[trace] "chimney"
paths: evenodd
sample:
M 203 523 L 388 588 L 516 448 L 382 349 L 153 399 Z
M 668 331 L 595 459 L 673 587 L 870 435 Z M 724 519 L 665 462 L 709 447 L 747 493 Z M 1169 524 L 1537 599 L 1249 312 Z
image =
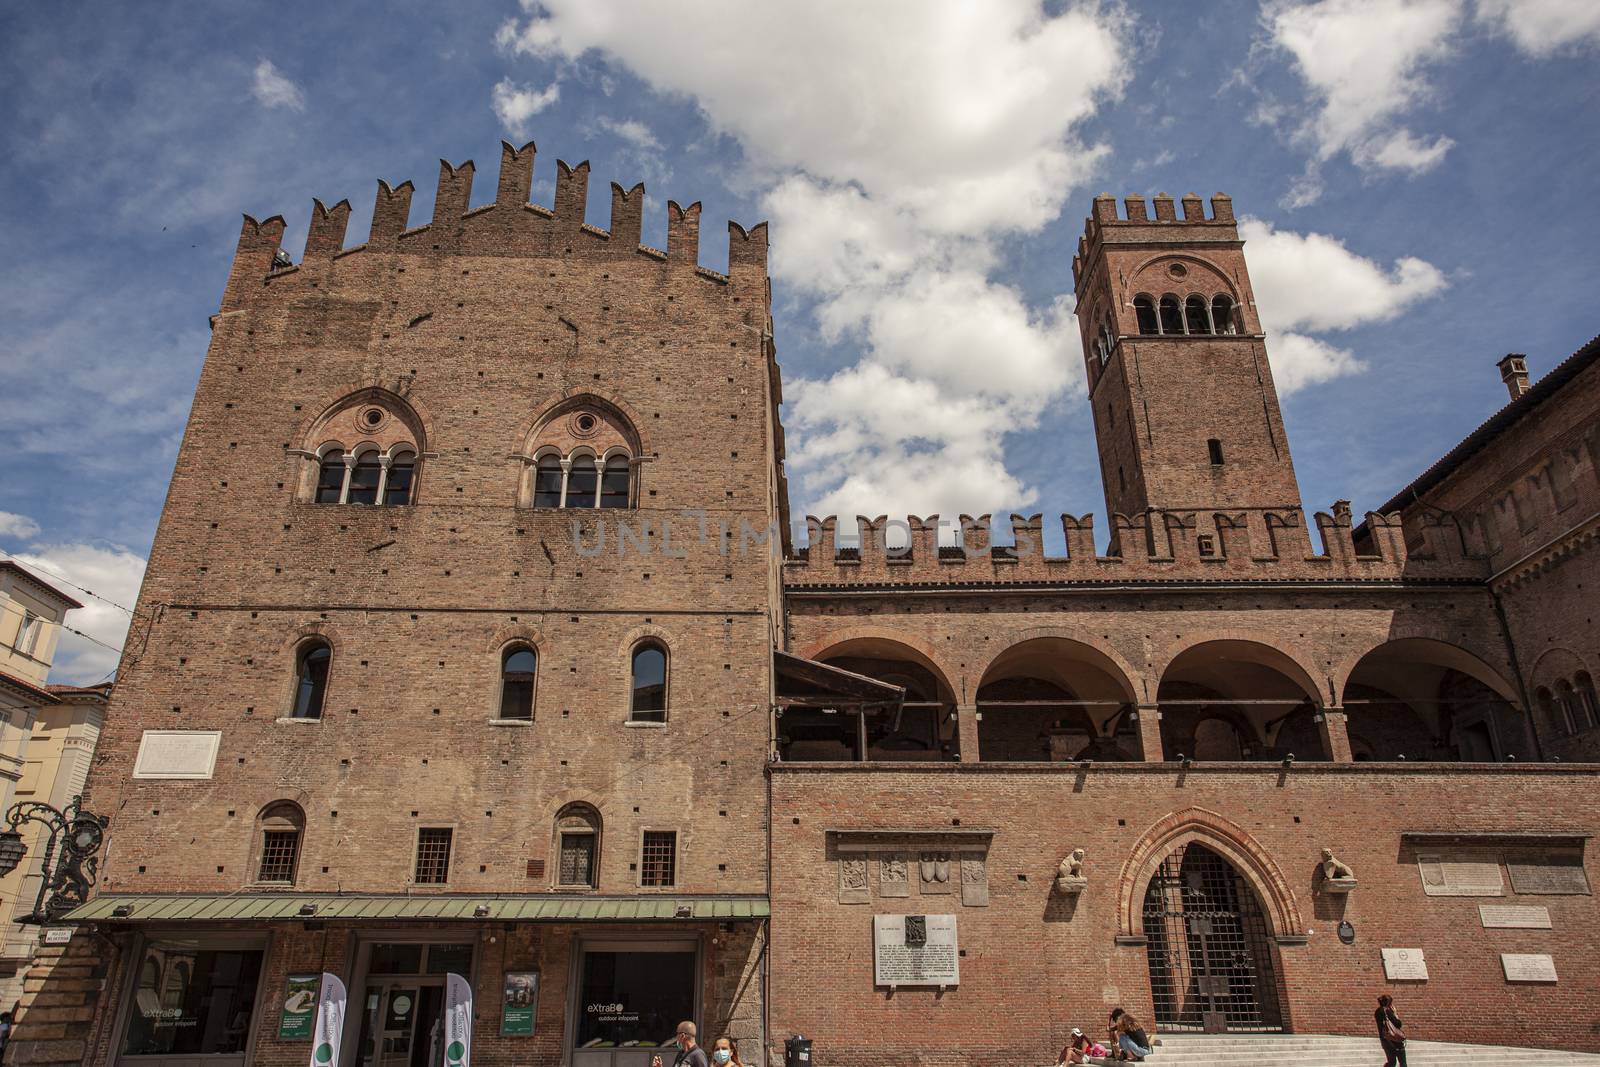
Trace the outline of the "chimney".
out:
M 1497 364 L 1512 401 L 1517 400 L 1529 390 L 1529 380 L 1525 354 L 1511 353 L 1499 360 Z

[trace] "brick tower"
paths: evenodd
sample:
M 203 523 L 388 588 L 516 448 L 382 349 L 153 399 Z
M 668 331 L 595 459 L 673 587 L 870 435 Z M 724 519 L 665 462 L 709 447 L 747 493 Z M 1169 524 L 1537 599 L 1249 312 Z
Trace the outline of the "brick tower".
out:
M 1158 193 L 1151 218 L 1142 197 L 1126 198 L 1126 217 L 1119 218 L 1113 197 L 1098 196 L 1072 265 L 1089 388 L 1108 510 L 1132 516 L 1153 508 L 1166 511 L 1299 512 L 1300 497 L 1230 197 L 1214 195 L 1209 219 L 1199 196 L 1185 195 L 1179 220 L 1172 197 Z

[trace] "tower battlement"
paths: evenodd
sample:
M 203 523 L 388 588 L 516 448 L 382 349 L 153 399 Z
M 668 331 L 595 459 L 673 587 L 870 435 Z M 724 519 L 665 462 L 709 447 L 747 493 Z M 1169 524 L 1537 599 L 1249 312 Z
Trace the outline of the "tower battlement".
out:
M 1092 251 L 1101 243 L 1118 243 L 1238 241 L 1237 230 L 1231 197 L 1219 191 L 1210 198 L 1211 215 L 1206 214 L 1205 201 L 1196 193 L 1187 193 L 1178 200 L 1165 193 L 1157 193 L 1148 204 L 1143 195 L 1131 194 L 1125 197 L 1120 216 L 1116 199 L 1107 192 L 1096 196 L 1072 263 L 1074 283 L 1081 286 L 1083 271 L 1087 269 Z
M 628 189 L 613 181 L 610 227 L 593 226 L 585 217 L 591 164 L 558 160 L 553 206 L 529 203 L 536 146 L 531 141 L 519 148 L 504 141 L 494 203 L 470 208 L 476 164 L 470 160 L 457 164 L 441 159 L 432 218 L 412 228 L 409 210 L 415 186 L 408 180 L 394 186 L 379 178 L 369 238 L 363 245 L 344 247 L 352 205 L 345 198 L 330 206 L 315 198 L 301 264 L 276 265 L 286 224 L 281 214 L 261 220 L 245 215 L 222 310 L 238 307 L 253 293 L 281 276 L 362 252 L 515 256 L 640 257 L 660 263 L 667 270 L 688 270 L 712 284 L 766 287 L 768 232 L 766 221 L 748 228 L 730 220 L 727 274 L 699 265 L 701 203 L 668 202 L 668 247 L 662 251 L 640 244 L 645 187 L 641 182 Z

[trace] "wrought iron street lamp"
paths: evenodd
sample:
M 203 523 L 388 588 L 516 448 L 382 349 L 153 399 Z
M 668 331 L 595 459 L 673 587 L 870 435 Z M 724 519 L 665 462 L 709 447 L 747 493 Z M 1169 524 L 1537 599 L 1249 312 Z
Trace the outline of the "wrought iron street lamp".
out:
M 40 887 L 32 914 L 16 920 L 21 923 L 44 924 L 52 922 L 86 902 L 89 889 L 93 886 L 98 866 L 98 853 L 108 819 L 81 810 L 81 796 L 74 796 L 63 812 L 43 803 L 27 801 L 15 803 L 6 814 L 7 829 L 0 831 L 0 878 L 17 868 L 28 851 L 19 827 L 30 821 L 39 823 L 50 832 L 42 857 Z

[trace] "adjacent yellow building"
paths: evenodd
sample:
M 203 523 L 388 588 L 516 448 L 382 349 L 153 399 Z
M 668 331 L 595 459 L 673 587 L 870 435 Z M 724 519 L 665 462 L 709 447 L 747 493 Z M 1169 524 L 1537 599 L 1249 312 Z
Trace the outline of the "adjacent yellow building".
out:
M 87 687 L 47 684 L 49 670 L 67 612 L 84 605 L 15 562 L 0 559 L 0 804 L 0 814 L 19 801 L 37 801 L 61 809 L 83 788 L 103 724 L 110 683 Z M 18 868 L 0 880 L 0 1011 L 11 1006 L 21 994 L 23 980 L 41 934 L 37 926 L 17 924 L 16 919 L 32 914 L 39 892 L 44 844 L 41 825 L 30 822 L 21 827 L 29 851 Z

